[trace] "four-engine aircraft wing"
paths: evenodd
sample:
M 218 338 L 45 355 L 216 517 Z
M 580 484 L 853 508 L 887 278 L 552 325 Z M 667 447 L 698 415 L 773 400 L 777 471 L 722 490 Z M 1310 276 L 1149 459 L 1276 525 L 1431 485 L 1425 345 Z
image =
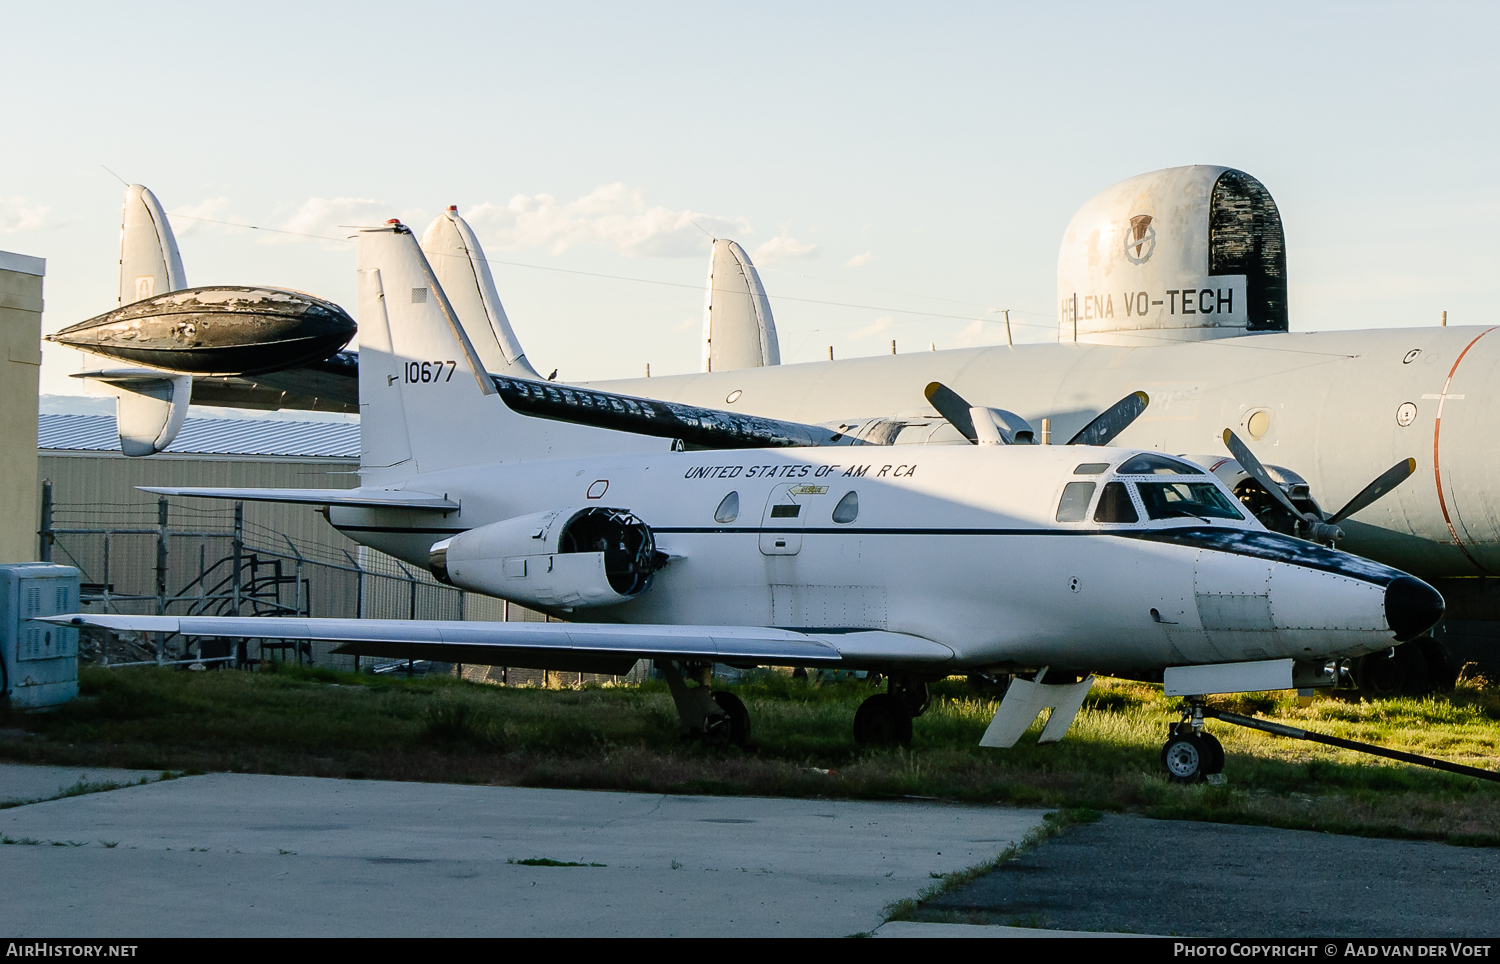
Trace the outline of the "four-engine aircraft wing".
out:
M 363 656 L 584 671 L 623 672 L 638 659 L 714 662 L 747 665 L 833 666 L 848 669 L 899 665 L 937 671 L 956 657 L 950 648 L 922 637 L 877 630 L 804 632 L 764 627 L 688 625 L 640 625 L 461 621 L 75 614 L 40 618 L 57 625 L 99 628 L 116 632 L 171 633 L 195 636 L 315 640 L 340 643 L 335 653 Z
M 870 444 L 828 428 L 682 404 L 622 395 L 566 385 L 490 375 L 498 394 L 512 410 L 526 415 L 642 435 L 681 440 L 688 446 L 709 449 L 804 447 Z

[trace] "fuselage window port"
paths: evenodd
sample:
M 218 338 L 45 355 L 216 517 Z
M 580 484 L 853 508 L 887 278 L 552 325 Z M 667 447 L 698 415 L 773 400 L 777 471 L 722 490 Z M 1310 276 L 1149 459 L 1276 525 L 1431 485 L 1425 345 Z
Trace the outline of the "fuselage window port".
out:
M 737 519 L 740 507 L 738 491 L 731 491 L 721 502 L 715 511 L 714 516 L 715 521 L 722 524 L 733 523 Z
M 832 521 L 839 524 L 848 524 L 853 522 L 857 519 L 859 511 L 859 501 L 856 491 L 850 491 L 841 498 L 832 513 Z
M 1077 466 L 1072 474 L 1077 475 L 1096 475 L 1103 474 L 1109 467 L 1108 463 L 1084 463 Z
M 1065 486 L 1055 518 L 1057 522 L 1080 522 L 1086 518 L 1088 508 L 1096 488 L 1096 484 L 1092 482 L 1071 482 Z
M 801 505 L 796 504 L 782 504 L 772 506 L 770 515 L 772 519 L 795 518 L 799 517 Z
M 1140 519 L 1124 482 L 1114 481 L 1106 484 L 1100 498 L 1099 503 L 1094 515 L 1094 521 L 1101 523 L 1136 523 Z

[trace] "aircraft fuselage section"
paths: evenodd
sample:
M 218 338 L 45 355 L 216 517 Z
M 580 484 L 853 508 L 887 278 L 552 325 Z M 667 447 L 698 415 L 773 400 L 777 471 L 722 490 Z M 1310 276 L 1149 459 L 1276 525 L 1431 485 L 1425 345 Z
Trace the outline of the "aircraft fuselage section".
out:
M 405 488 L 444 494 L 462 506 L 457 513 L 331 507 L 329 521 L 354 539 L 423 566 L 434 543 L 460 532 L 538 512 L 593 506 L 627 509 L 650 526 L 667 561 L 648 589 L 628 603 L 558 612 L 570 620 L 664 624 L 755 625 L 829 630 L 882 629 L 925 637 L 950 647 L 965 665 L 1056 666 L 1149 673 L 1168 665 L 1253 659 L 1353 656 L 1392 645 L 1383 605 L 1385 586 L 1401 575 L 1374 563 L 1300 543 L 1319 558 L 1302 565 L 1254 520 L 1149 519 L 1134 487 L 1129 490 L 1137 522 L 1097 523 L 1106 485 L 1123 480 L 1132 487 L 1166 479 L 1216 485 L 1229 503 L 1234 499 L 1212 476 L 1128 477 L 1114 473 L 1128 450 L 1059 446 L 961 447 L 859 446 L 835 448 L 674 453 L 468 467 L 412 478 Z M 1204 542 L 1204 531 L 1262 542 L 1249 554 Z M 1072 521 L 1058 521 L 1068 486 L 1084 498 Z

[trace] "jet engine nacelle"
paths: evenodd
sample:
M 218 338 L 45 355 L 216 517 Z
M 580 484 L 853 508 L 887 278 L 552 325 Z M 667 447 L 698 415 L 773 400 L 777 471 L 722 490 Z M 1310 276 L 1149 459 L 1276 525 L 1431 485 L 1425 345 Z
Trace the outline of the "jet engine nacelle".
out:
M 475 528 L 431 546 L 429 568 L 441 582 L 537 607 L 569 609 L 617 605 L 644 593 L 660 563 L 651 528 L 627 510 L 600 507 L 574 507 L 527 515 Z

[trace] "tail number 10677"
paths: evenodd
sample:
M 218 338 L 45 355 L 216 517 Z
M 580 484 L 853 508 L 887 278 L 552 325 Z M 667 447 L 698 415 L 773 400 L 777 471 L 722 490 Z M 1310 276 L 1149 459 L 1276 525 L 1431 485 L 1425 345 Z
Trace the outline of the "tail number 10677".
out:
M 450 381 L 456 368 L 456 361 L 452 360 L 444 361 L 412 361 L 405 364 L 403 381 L 407 383 L 430 383 Z

